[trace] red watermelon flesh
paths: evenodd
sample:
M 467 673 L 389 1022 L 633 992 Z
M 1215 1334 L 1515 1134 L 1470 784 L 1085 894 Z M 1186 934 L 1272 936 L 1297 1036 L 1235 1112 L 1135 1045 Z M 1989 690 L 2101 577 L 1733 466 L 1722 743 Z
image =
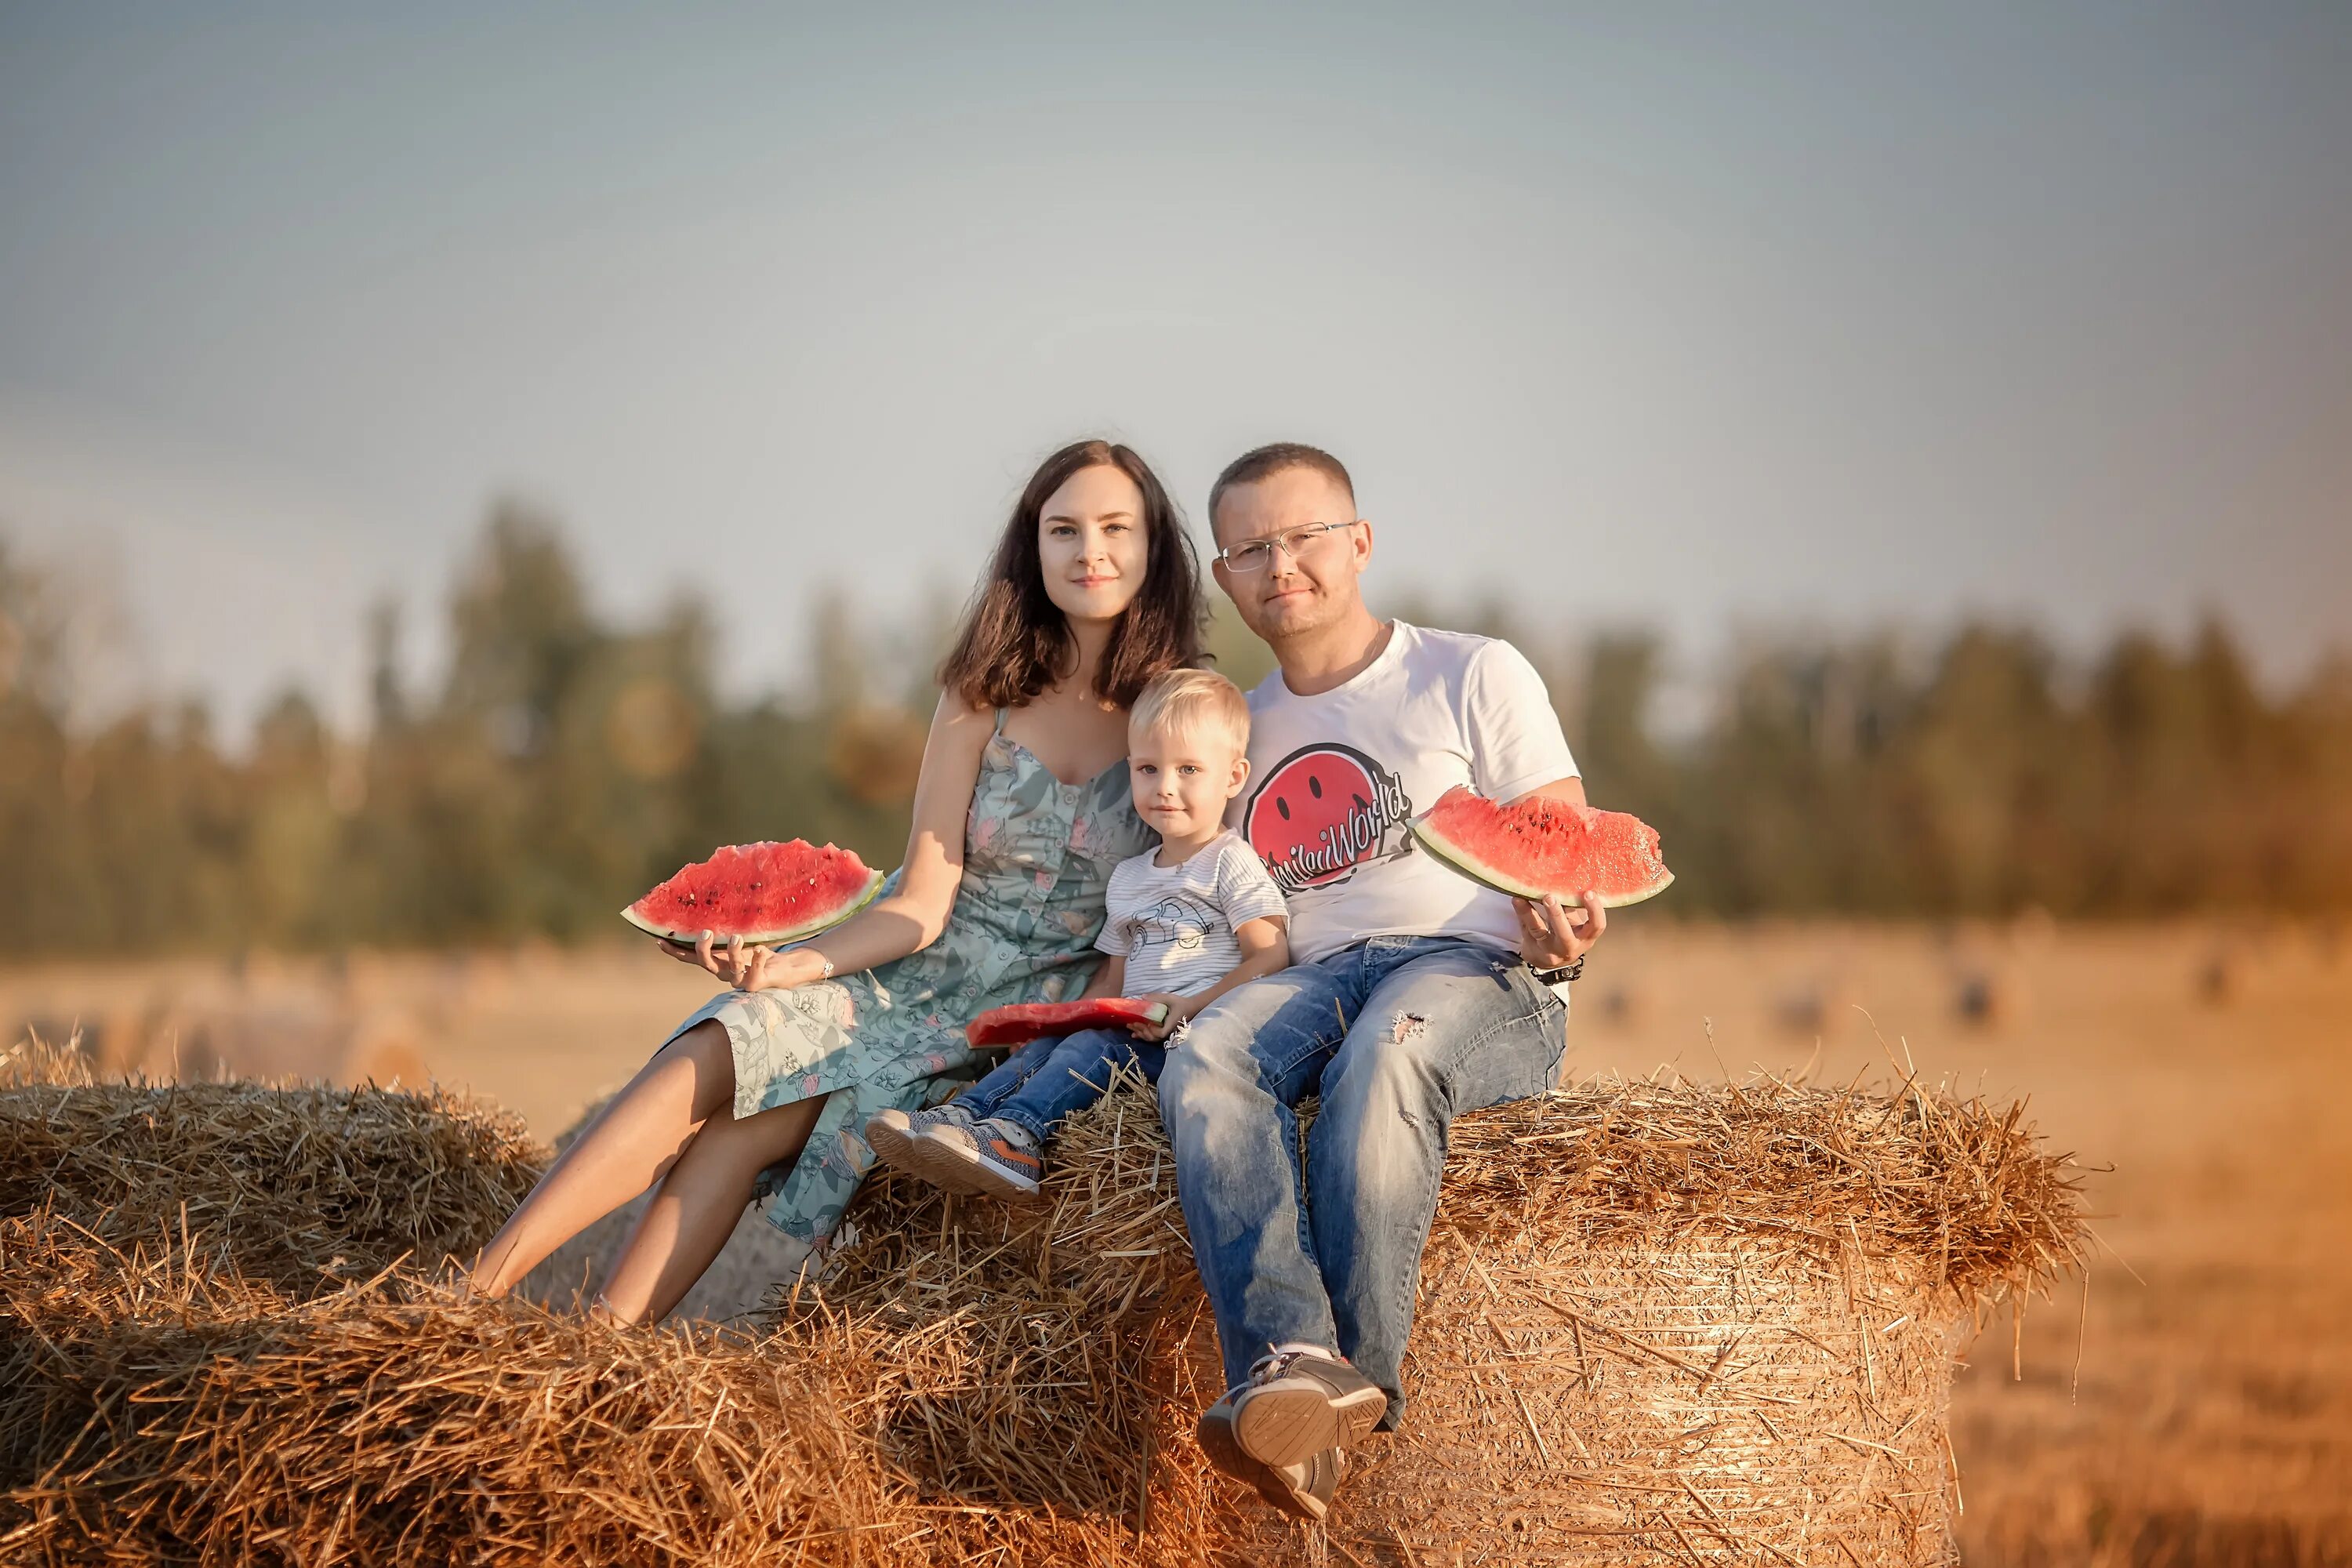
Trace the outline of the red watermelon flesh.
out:
M 866 867 L 856 853 L 829 844 L 820 847 L 797 840 L 722 847 L 706 861 L 688 865 L 622 911 L 623 918 L 648 934 L 692 945 L 707 929 L 721 945 L 739 934 L 747 944 L 774 944 L 801 941 L 842 921 L 872 900 L 883 881 L 882 874 Z
M 1012 1005 L 987 1010 L 967 1025 L 967 1039 L 976 1048 L 1014 1046 L 1042 1037 L 1067 1035 L 1084 1029 L 1162 1020 L 1166 1015 L 1166 1005 L 1127 998 L 1099 998 L 1064 1003 Z
M 1579 905 L 1585 891 L 1594 892 L 1604 909 L 1640 902 L 1664 890 L 1675 879 L 1663 861 L 1658 833 L 1637 817 L 1538 796 L 1505 805 L 1456 785 L 1409 826 L 1416 839 L 1447 867 L 1495 890 L 1529 899 L 1556 894 L 1565 905 Z

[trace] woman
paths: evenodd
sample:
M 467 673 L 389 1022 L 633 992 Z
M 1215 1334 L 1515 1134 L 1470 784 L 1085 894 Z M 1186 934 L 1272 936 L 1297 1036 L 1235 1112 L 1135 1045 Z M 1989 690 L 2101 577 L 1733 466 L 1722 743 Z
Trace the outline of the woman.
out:
M 1109 869 L 1150 843 L 1131 805 L 1125 763 L 1127 708 L 1151 676 L 1197 660 L 1202 612 L 1195 558 L 1174 507 L 1151 470 L 1126 446 L 1087 440 L 1054 453 L 1025 486 L 940 677 L 944 689 L 925 745 L 905 862 L 873 906 L 818 938 L 789 950 L 663 946 L 734 986 L 691 1016 L 562 1154 L 474 1264 L 473 1288 L 501 1295 L 560 1245 L 651 1186 L 644 1213 L 611 1268 L 596 1309 L 625 1323 L 659 1319 L 678 1302 L 743 1222 L 742 1247 L 772 1262 L 762 1283 L 791 1274 L 829 1234 L 874 1159 L 856 1131 L 880 1110 L 917 1108 L 971 1067 L 962 1026 L 989 1006 L 1076 996 L 1090 975 Z M 717 1313 L 756 1302 L 705 1303 Z

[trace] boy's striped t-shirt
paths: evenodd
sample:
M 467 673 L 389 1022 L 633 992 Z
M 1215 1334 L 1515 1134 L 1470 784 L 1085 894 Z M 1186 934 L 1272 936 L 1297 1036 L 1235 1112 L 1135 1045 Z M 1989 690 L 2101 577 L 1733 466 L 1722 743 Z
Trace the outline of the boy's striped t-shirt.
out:
M 1157 993 L 1189 994 L 1218 982 L 1242 961 L 1234 928 L 1256 918 L 1286 918 L 1283 899 L 1261 860 L 1236 834 L 1227 831 L 1175 867 L 1156 866 L 1157 850 L 1123 861 L 1113 869 L 1107 889 L 1107 920 L 1096 945 L 1102 952 L 1126 959 L 1123 990 L 1131 996 Z

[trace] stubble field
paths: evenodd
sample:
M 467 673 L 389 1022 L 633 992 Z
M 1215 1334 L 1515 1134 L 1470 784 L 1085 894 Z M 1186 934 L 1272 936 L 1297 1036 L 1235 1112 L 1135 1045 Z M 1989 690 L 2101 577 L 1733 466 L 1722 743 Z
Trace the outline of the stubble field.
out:
M 2352 940 L 2310 927 L 2050 928 L 1683 927 L 1625 917 L 1576 991 L 1571 1070 L 1717 1079 L 1758 1066 L 1828 1081 L 1909 1072 L 2029 1101 L 2051 1142 L 2101 1168 L 2086 1178 L 2107 1252 L 2023 1319 L 1990 1324 L 1960 1381 L 1953 1434 L 1963 1489 L 1962 1541 L 1971 1564 L 2306 1565 L 2352 1563 Z M 645 948 L 315 960 L 0 969 L 0 1027 L 28 1022 L 55 1037 L 79 1027 L 89 1050 L 113 1068 L 409 1081 L 429 1074 L 517 1109 L 546 1137 L 632 1069 L 665 1029 L 708 994 L 707 980 Z

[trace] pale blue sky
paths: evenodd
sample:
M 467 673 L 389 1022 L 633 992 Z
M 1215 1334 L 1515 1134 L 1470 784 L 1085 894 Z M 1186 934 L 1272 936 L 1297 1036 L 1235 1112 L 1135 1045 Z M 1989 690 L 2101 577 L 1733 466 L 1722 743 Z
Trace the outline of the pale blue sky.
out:
M 880 615 L 971 576 L 1026 468 L 1063 438 L 1108 431 L 1139 444 L 1193 512 L 1223 458 L 1270 437 L 1326 443 L 1349 461 L 1381 536 L 1380 585 L 1509 596 L 1563 635 L 1606 622 L 1657 621 L 1698 661 L 1739 626 L 1911 621 L 1931 630 L 1972 609 L 2036 617 L 2078 647 L 2132 619 L 2179 630 L 2209 605 L 2237 620 L 2273 675 L 2299 674 L 2352 608 L 2352 6 L 1970 4 L 1276 13 L 1260 8 L 601 10 L 583 7 L 0 5 L 0 521 L 40 550 L 121 577 L 151 683 L 211 692 L 233 720 L 298 675 L 352 712 L 360 686 L 359 606 L 389 587 L 424 616 L 416 659 L 432 663 L 441 589 L 494 492 L 521 493 L 566 518 L 600 595 L 631 612 L 691 584 L 717 605 L 739 690 L 793 673 L 807 596 L 837 584 Z

